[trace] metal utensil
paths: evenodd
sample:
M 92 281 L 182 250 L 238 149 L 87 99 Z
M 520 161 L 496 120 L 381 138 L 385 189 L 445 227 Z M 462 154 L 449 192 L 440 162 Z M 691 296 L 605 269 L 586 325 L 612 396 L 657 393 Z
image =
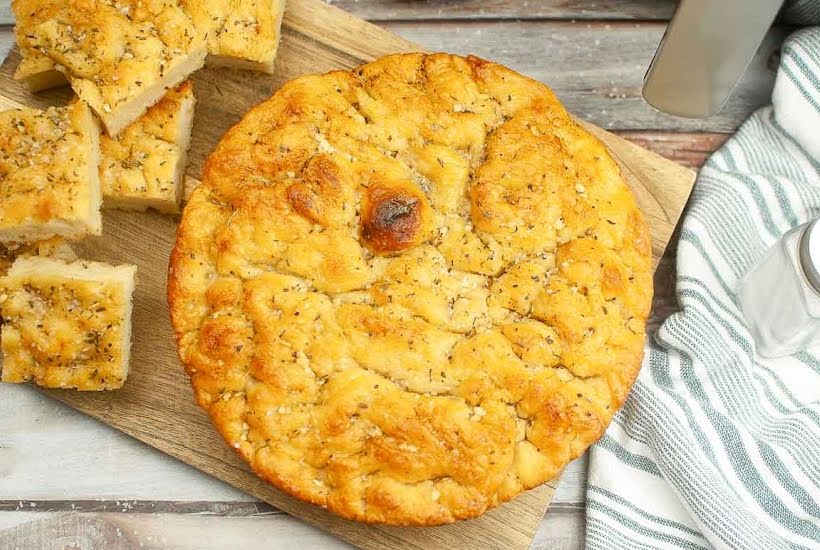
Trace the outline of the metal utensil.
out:
M 702 118 L 719 112 L 759 46 L 780 8 L 782 0 L 681 0 L 644 78 L 643 97 L 651 105 L 664 112 L 681 117 Z

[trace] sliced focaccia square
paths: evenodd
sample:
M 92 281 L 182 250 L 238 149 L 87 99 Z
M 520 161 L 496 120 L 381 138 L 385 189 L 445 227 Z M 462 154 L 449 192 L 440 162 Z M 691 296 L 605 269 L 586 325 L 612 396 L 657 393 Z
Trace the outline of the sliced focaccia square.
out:
M 51 108 L 46 111 L 34 109 L 17 109 L 0 112 L 0 242 L 32 242 L 58 236 L 74 239 L 101 232 L 99 169 L 99 127 L 87 104 L 78 101 L 64 108 Z
M 6 275 L 13 264 L 18 258 L 37 256 L 56 258 L 68 262 L 76 261 L 77 257 L 70 245 L 63 239 L 59 237 L 54 237 L 46 240 L 29 243 L 6 243 L 0 244 L 0 276 Z
M 13 8 L 19 18 L 17 36 L 25 35 L 24 50 L 39 52 L 50 58 L 57 70 L 65 74 L 74 90 L 98 114 L 109 135 L 117 135 L 163 97 L 167 89 L 177 85 L 203 65 L 206 53 L 204 37 L 195 27 L 192 20 L 176 0 L 13 0 Z M 30 54 L 29 61 L 18 72 L 18 77 L 24 79 L 31 70 L 48 68 Z
M 133 210 L 144 210 L 151 208 L 164 213 L 177 213 L 183 188 L 188 148 L 190 143 L 195 101 L 192 82 L 187 81 L 176 88 L 168 91 L 164 98 L 133 124 L 116 137 L 102 136 L 101 145 L 102 157 L 100 169 L 100 178 L 103 196 L 103 207 Z
M 79 261 L 68 263 L 53 258 L 31 257 L 16 260 L 8 274 L 0 279 L 0 310 L 3 319 L 2 338 L 2 381 L 16 383 L 31 381 L 43 387 L 88 390 L 107 390 L 120 388 L 128 376 L 131 339 L 132 296 L 135 284 L 136 267 L 127 265 L 115 267 L 95 262 Z
M 281 34 L 280 29 L 285 6 L 285 0 L 182 0 L 186 9 L 191 15 L 198 28 L 207 35 L 208 65 L 233 67 L 258 71 L 266 73 L 273 73 L 275 59 Z

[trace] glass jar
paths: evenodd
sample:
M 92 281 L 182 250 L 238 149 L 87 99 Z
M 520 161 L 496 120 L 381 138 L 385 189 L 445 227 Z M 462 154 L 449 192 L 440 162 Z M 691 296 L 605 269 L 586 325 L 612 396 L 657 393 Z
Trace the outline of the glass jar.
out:
M 746 275 L 741 282 L 738 295 L 741 309 L 746 319 L 760 355 L 766 357 L 779 357 L 791 354 L 820 343 L 820 247 L 820 217 L 787 232 Z

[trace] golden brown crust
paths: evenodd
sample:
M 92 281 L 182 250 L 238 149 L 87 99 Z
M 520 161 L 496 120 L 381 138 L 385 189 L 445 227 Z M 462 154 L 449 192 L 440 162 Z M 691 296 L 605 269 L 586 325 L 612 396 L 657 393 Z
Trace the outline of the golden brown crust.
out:
M 418 245 L 422 240 L 425 215 L 429 210 L 422 190 L 409 185 L 398 187 L 386 187 L 376 184 L 367 189 L 362 196 L 361 211 L 361 239 L 374 253 L 383 254 L 402 251 Z
M 11 4 L 16 23 L 14 29 L 15 41 L 19 48 L 22 59 L 15 72 L 14 79 L 25 81 L 31 91 L 35 92 L 67 84 L 64 75 L 57 70 L 53 61 L 44 53 L 36 47 L 36 37 L 32 31 L 40 21 L 52 18 L 59 13 L 61 6 L 59 2 L 47 2 L 34 4 L 25 0 L 13 0 Z
M 652 290 L 648 228 L 607 149 L 573 121 L 547 87 L 484 60 L 446 55 L 405 54 L 385 57 L 351 72 L 336 72 L 292 80 L 229 131 L 206 163 L 203 181 L 185 208 L 170 264 L 168 296 L 180 357 L 192 380 L 196 398 L 224 437 L 264 479 L 299 498 L 358 521 L 404 525 L 434 525 L 472 517 L 554 477 L 601 435 L 638 374 Z
M 206 49 L 204 38 L 177 0 L 13 0 L 12 5 L 17 18 L 16 33 L 24 59 L 17 71 L 16 78 L 29 79 L 54 68 L 65 74 L 75 92 L 96 112 L 110 135 L 117 135 L 163 97 L 166 89 L 177 85 L 204 64 Z

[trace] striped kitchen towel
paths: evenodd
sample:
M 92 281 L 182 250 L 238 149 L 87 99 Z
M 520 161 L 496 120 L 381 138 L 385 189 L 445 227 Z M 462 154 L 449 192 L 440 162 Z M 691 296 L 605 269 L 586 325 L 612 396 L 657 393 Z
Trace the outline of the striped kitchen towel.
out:
M 779 15 L 778 20 L 783 23 L 801 25 L 820 25 L 820 0 L 793 0 L 786 4 Z
M 676 290 L 681 312 L 672 315 L 648 341 L 643 368 L 627 401 L 600 442 L 592 448 L 587 495 L 587 548 L 597 550 L 625 549 L 716 548 L 767 550 L 798 548 L 820 549 L 820 347 L 777 360 L 760 358 L 736 300 L 739 280 L 783 233 L 820 214 L 820 27 L 800 30 L 784 43 L 771 106 L 758 110 L 702 168 L 682 224 L 677 260 Z

